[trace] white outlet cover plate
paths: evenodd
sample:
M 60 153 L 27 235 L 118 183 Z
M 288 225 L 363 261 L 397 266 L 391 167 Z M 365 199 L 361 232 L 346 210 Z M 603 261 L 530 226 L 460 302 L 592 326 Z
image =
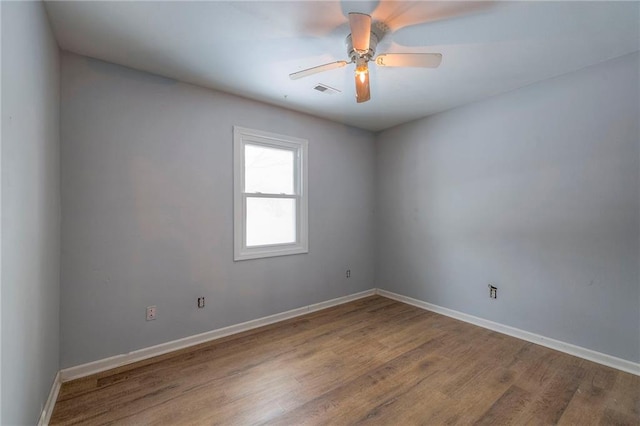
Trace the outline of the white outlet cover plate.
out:
M 146 320 L 148 321 L 157 319 L 156 318 L 156 306 L 150 306 L 146 308 Z

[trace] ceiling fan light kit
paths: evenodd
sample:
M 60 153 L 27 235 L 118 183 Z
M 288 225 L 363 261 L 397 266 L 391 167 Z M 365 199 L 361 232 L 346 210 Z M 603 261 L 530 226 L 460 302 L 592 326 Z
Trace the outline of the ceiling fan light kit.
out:
M 355 82 L 356 102 L 361 103 L 371 100 L 368 62 L 373 61 L 377 66 L 388 67 L 408 67 L 435 68 L 439 66 L 443 56 L 438 53 L 416 53 L 382 54 L 374 59 L 376 47 L 384 32 L 378 34 L 372 31 L 372 23 L 371 16 L 365 14 L 352 12 L 348 14 L 351 32 L 346 39 L 348 61 L 338 61 L 314 67 L 290 74 L 289 76 L 293 81 L 302 78 L 318 73 L 346 66 L 351 63 L 355 63 Z M 386 28 L 383 22 L 377 28 Z
M 350 63 L 355 63 L 355 77 L 356 99 L 358 103 L 361 103 L 370 100 L 370 92 L 369 75 L 368 62 L 373 58 L 378 41 L 378 37 L 374 33 L 370 32 L 369 34 L 367 48 L 362 50 L 356 49 L 353 45 L 353 36 L 351 33 L 346 39 L 347 53 L 350 59 Z

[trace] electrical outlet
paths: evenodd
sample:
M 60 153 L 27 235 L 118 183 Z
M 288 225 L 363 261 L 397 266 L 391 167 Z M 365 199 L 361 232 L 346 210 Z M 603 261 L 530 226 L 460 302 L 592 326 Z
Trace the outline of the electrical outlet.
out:
M 148 306 L 146 309 L 146 320 L 148 321 L 155 320 L 156 318 L 156 306 Z
M 490 296 L 490 298 L 495 299 L 497 299 L 497 287 L 493 286 L 494 285 L 489 284 Z
M 197 300 L 197 307 L 200 308 L 204 308 L 205 306 L 205 298 L 203 297 L 199 297 Z
M 350 278 L 351 277 L 351 273 L 350 269 L 346 271 L 346 278 Z

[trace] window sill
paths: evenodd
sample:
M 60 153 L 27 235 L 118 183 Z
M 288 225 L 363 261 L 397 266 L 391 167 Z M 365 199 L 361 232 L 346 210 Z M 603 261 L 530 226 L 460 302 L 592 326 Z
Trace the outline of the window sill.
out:
M 270 247 L 248 248 L 242 249 L 234 253 L 234 261 L 239 261 L 272 257 L 300 254 L 308 253 L 308 248 L 300 245 L 293 246 L 289 246 L 280 248 Z

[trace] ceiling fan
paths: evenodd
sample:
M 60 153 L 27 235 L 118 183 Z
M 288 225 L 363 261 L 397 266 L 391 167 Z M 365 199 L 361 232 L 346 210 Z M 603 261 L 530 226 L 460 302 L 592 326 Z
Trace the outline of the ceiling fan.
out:
M 293 80 L 297 80 L 318 73 L 346 66 L 348 64 L 355 63 L 355 77 L 356 99 L 359 104 L 370 100 L 369 72 L 368 63 L 373 60 L 376 65 L 384 67 L 411 67 L 434 68 L 439 66 L 443 56 L 438 53 L 397 53 L 381 54 L 374 58 L 375 54 L 375 49 L 384 32 L 373 32 L 371 15 L 360 13 L 352 12 L 348 14 L 351 34 L 346 37 L 348 61 L 338 61 L 314 67 L 293 73 L 288 76 Z

